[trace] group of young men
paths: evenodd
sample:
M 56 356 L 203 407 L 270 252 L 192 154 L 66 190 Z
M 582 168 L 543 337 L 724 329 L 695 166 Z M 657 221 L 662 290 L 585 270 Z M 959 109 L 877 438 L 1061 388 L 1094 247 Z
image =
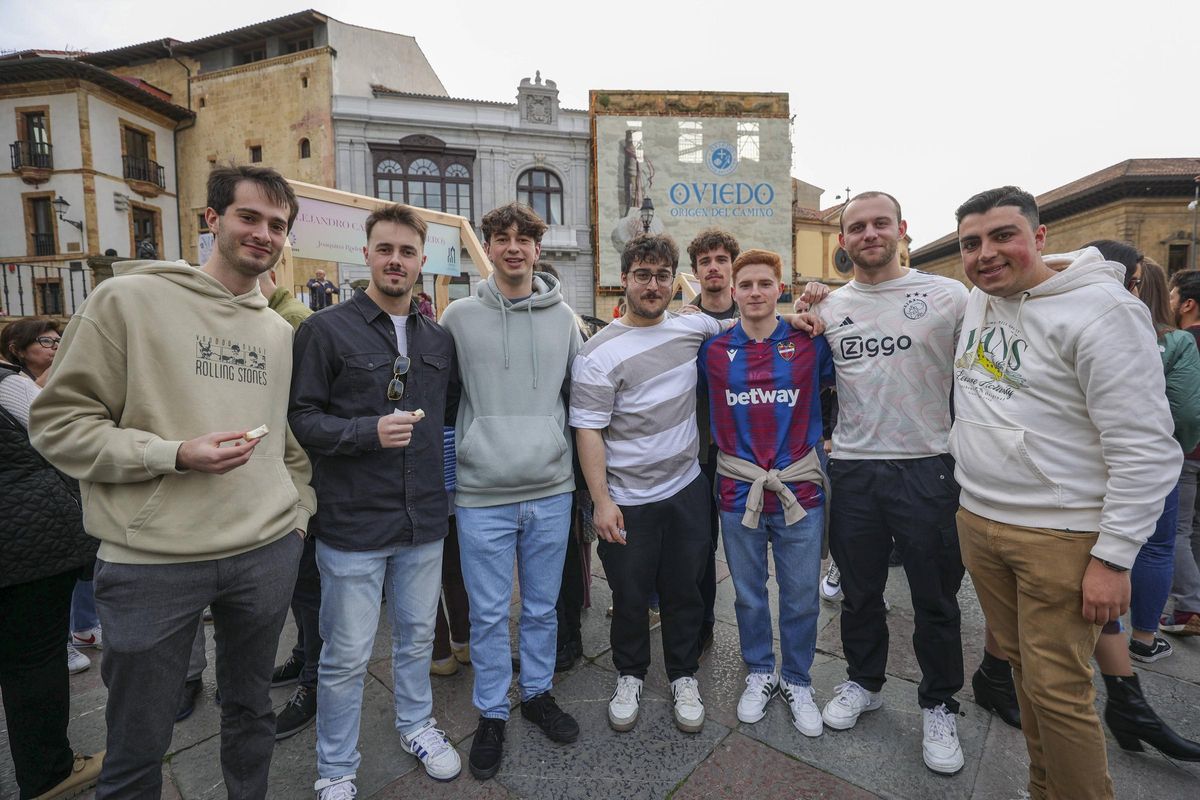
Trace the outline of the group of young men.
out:
M 1014 667 L 1035 797 L 1112 796 L 1086 659 L 1101 624 L 1123 612 L 1129 597 L 1128 569 L 1163 503 L 1172 456 L 1166 401 L 1117 418 L 1104 398 L 1116 385 L 1161 386 L 1149 320 L 1096 275 L 1088 250 L 1057 274 L 1041 258 L 1045 234 L 1031 196 L 1010 187 L 977 195 L 958 210 L 965 268 L 979 290 L 901 266 L 898 247 L 906 229 L 897 200 L 882 192 L 861 193 L 843 207 L 840 241 L 854 264 L 854 280 L 802 315 L 779 317 L 781 257 L 706 231 L 688 250 L 704 291 L 690 314 L 670 314 L 680 253 L 669 236 L 643 235 L 627 243 L 620 268 L 627 311 L 584 344 L 555 277 L 535 270 L 546 223 L 515 202 L 481 219 L 492 275 L 435 323 L 416 312 L 412 294 L 424 261 L 425 222 L 409 207 L 385 206 L 366 220 L 368 289 L 305 320 L 295 332 L 268 308 L 256 280 L 276 263 L 298 206 L 288 184 L 273 170 L 242 167 L 213 170 L 206 219 L 217 243 L 205 266 L 135 261 L 121 277 L 98 287 L 67 328 L 50 381 L 31 409 L 32 440 L 50 461 L 82 482 L 87 530 L 102 539 L 94 590 L 104 630 L 109 745 L 96 797 L 155 797 L 199 615 L 210 605 L 216 629 L 224 781 L 231 796 L 265 797 L 275 726 L 268 693 L 276 647 L 307 538 L 314 537 L 321 598 L 316 714 L 319 800 L 354 797 L 363 682 L 384 594 L 392 627 L 395 722 L 402 744 L 436 780 L 456 778 L 460 759 L 433 718 L 429 671 L 448 507 L 442 476 L 442 424 L 454 425 L 457 456 L 456 514 L 463 574 L 470 601 L 473 702 L 481 714 L 468 759 L 473 775 L 486 780 L 501 768 L 512 668 L 508 631 L 514 560 L 521 584 L 519 710 L 554 742 L 575 742 L 580 727 L 550 694 L 556 651 L 556 606 L 572 512 L 574 438 L 613 599 L 611 646 L 617 676 L 607 718 L 617 732 L 635 727 L 651 653 L 647 608 L 657 596 L 676 726 L 699 732 L 706 716 L 695 672 L 711 636 L 717 516 L 732 577 L 747 686 L 736 713 L 754 724 L 778 693 L 805 737 L 853 727 L 861 714 L 879 708 L 889 646 L 883 592 L 891 543 L 899 544 L 914 602 L 924 763 L 937 772 L 956 773 L 964 763 L 954 721 L 964 677 L 957 594 L 967 561 L 995 636 Z M 849 675 L 820 709 L 811 681 L 824 542 L 842 571 L 841 628 Z M 826 477 L 821 457 L 821 388 L 836 384 L 840 411 Z M 767 567 L 768 545 L 779 586 L 781 669 L 774 656 Z M 697 427 L 697 385 L 710 426 Z M 1091 308 L 1087 321 L 1063 307 Z

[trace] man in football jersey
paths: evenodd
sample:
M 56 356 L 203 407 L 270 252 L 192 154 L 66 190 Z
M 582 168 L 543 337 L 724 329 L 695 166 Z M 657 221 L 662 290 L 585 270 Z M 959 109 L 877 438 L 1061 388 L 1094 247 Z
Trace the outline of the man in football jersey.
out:
M 936 772 L 954 774 L 965 764 L 955 726 L 956 694 L 963 685 L 960 613 L 956 597 L 964 572 L 955 524 L 959 490 L 948 453 L 953 352 L 968 294 L 960 282 L 900 266 L 899 245 L 907 230 L 898 203 L 890 194 L 872 191 L 856 195 L 842 208 L 840 242 L 853 263 L 854 279 L 817 306 L 836 365 L 839 408 L 828 471 L 833 495 L 830 508 L 830 551 L 842 573 L 841 635 L 849 673 L 821 714 L 826 725 L 839 731 L 853 727 L 862 713 L 880 708 L 889 645 L 883 593 L 893 539 L 902 551 L 915 614 L 914 650 L 922 672 L 917 701 L 923 711 L 923 755 L 925 764 Z
M 717 497 L 725 539 L 725 551 L 737 596 L 735 605 L 742 655 L 750 674 L 736 711 L 740 722 L 759 722 L 772 696 L 779 691 L 789 705 L 795 727 L 805 736 L 818 737 L 823 730 L 821 713 L 814 700 L 809 672 L 815 652 L 819 607 L 816 586 L 819 579 L 824 529 L 825 478 L 819 459 L 822 431 L 820 387 L 833 382 L 833 362 L 824 337 L 810 338 L 779 319 L 775 310 L 782 291 L 782 259 L 766 250 L 750 250 L 740 255 L 732 266 L 733 293 L 743 316 L 736 326 L 702 344 L 698 363 L 710 403 L 713 436 L 716 442 Z M 775 561 L 775 574 L 780 587 L 779 614 L 782 674 L 777 673 L 767 586 L 768 542 Z

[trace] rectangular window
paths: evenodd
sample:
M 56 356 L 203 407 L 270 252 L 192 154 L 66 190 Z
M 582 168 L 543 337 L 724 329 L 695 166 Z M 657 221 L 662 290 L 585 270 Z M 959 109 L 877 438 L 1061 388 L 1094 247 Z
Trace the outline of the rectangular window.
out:
M 35 310 L 37 314 L 42 315 L 60 316 L 64 314 L 62 283 L 61 278 L 36 278 L 35 283 Z
M 266 59 L 266 52 L 265 43 L 258 43 L 251 46 L 239 50 L 237 55 L 238 63 L 243 65 L 252 63 Z
M 13 164 L 14 169 L 29 167 L 44 169 L 52 169 L 48 113 L 46 109 L 31 109 L 27 111 L 18 111 L 18 141 L 14 155 Z
M 678 126 L 678 162 L 683 163 L 703 163 L 703 140 L 702 123 L 698 121 L 679 121 Z
M 311 31 L 306 34 L 284 41 L 284 54 L 290 54 L 299 52 L 313 48 L 313 37 Z
M 125 141 L 125 155 L 131 158 L 141 159 L 146 160 L 150 160 L 150 137 L 145 133 L 125 126 L 123 133 Z
M 50 195 L 27 199 L 27 212 L 28 230 L 30 237 L 28 252 L 34 256 L 51 256 L 56 254 L 57 248 L 55 230 L 55 218 Z
M 1185 244 L 1170 244 L 1168 250 L 1168 272 L 1171 276 L 1176 272 L 1182 270 L 1191 268 L 1189 245 Z
M 737 142 L 738 160 L 760 161 L 759 149 L 759 122 L 737 122 Z
M 263 159 L 262 146 L 260 145 L 249 146 L 249 159 L 251 163 L 260 163 Z
M 46 113 L 42 111 L 23 113 L 23 140 L 35 145 L 44 145 L 49 143 L 46 118 Z

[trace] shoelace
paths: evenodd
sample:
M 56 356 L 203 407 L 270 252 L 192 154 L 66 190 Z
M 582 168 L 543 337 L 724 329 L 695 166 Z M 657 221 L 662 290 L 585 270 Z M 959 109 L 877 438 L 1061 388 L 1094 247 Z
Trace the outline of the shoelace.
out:
M 852 707 L 861 703 L 866 705 L 866 690 L 854 681 L 846 681 L 836 687 L 835 692 L 835 702 L 846 707 Z
M 477 739 L 483 743 L 488 744 L 495 744 L 501 741 L 501 729 L 500 725 L 484 724 L 481 723 L 476 734 Z
M 293 695 L 288 701 L 288 705 L 299 707 L 302 706 L 306 699 L 309 691 L 307 687 L 301 686 L 296 689 Z
M 618 682 L 614 698 L 620 703 L 637 703 L 640 693 L 640 687 L 636 679 L 628 676 L 623 676 Z
M 760 673 L 758 674 L 751 674 L 747 676 L 746 681 L 748 687 L 758 693 L 767 694 L 774 689 L 770 685 L 772 681 L 772 676 Z
M 431 725 L 421 731 L 412 741 L 412 749 L 419 753 L 424 752 L 428 758 L 435 758 L 450 748 L 445 732 Z
M 943 705 L 932 710 L 929 717 L 930 722 L 929 731 L 929 738 L 940 741 L 951 737 L 956 734 L 956 726 L 954 721 L 948 714 L 947 708 Z
M 701 704 L 698 689 L 698 684 L 696 680 L 692 678 L 682 678 L 677 683 L 674 690 L 674 698 L 677 702 L 681 702 L 689 704 Z
M 805 687 L 792 685 L 784 683 L 783 685 L 786 689 L 786 693 L 789 704 L 798 710 L 809 708 L 816 708 L 811 687 Z

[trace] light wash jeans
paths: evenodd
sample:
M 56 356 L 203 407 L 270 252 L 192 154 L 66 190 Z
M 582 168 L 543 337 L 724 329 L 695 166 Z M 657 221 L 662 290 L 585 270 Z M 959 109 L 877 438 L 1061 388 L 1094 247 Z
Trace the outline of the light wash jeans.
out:
M 521 608 L 519 649 L 521 664 L 519 683 L 522 702 L 551 689 L 557 646 L 557 618 L 556 609 L 570 523 L 571 492 L 519 503 L 480 508 L 456 507 L 461 563 L 470 604 L 471 656 L 475 672 L 473 702 L 484 718 L 507 719 L 509 715 L 507 692 L 513 676 L 509 640 L 509 609 L 512 592 L 513 563 L 515 554 L 521 593 Z
M 99 624 L 99 619 L 95 604 L 93 584 L 92 580 L 78 580 L 73 591 L 71 604 L 70 627 L 71 632 L 83 632 L 95 627 Z
M 443 546 L 442 540 L 415 546 L 396 546 L 372 551 L 347 551 L 331 547 L 317 539 L 316 557 L 321 576 L 320 632 L 323 639 L 317 683 L 317 744 L 318 774 L 322 779 L 354 774 L 362 758 L 357 750 L 364 679 L 379 621 L 381 594 L 386 581 L 392 636 L 392 662 L 396 730 L 405 735 L 421 727 L 432 715 L 432 695 L 429 672 L 440 587 Z
M 788 683 L 811 687 L 810 669 L 814 658 L 819 610 L 818 586 L 821 570 L 821 550 L 825 510 L 823 506 L 808 510 L 804 518 L 790 526 L 785 524 L 783 512 L 761 513 L 758 527 L 753 529 L 743 526 L 741 512 L 721 512 L 722 536 L 727 561 L 736 592 L 735 608 L 743 659 L 751 673 L 773 674 L 775 667 L 771 612 L 767 588 L 768 573 L 767 554 L 769 541 L 775 564 L 775 576 L 779 586 L 779 624 L 782 659 L 781 675 Z

